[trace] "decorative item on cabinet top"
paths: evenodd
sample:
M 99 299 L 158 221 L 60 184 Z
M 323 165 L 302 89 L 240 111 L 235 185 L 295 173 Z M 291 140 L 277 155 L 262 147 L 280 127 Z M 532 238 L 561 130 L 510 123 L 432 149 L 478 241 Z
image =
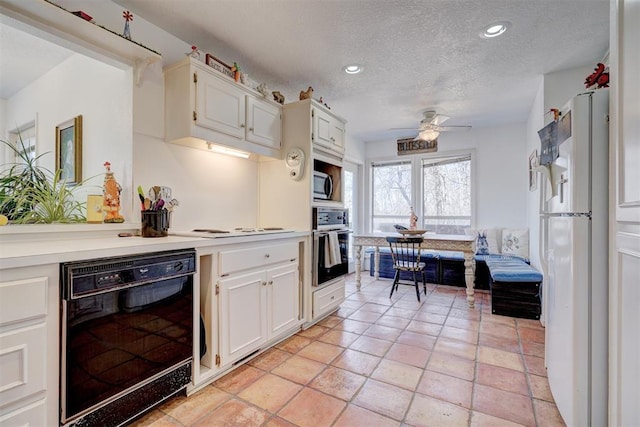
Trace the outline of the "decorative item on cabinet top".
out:
M 299 97 L 300 100 L 308 99 L 313 97 L 313 95 L 314 89 L 310 86 L 309 86 L 306 91 L 301 91 Z
M 205 56 L 205 63 L 211 67 L 215 70 L 232 79 L 234 79 L 235 74 L 231 66 L 230 66 L 212 55 L 208 53 Z

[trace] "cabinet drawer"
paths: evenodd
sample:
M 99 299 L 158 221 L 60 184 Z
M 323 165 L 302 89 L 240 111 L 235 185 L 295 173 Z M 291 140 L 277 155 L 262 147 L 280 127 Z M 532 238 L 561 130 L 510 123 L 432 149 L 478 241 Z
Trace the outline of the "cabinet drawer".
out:
M 225 275 L 244 270 L 261 267 L 271 264 L 292 260 L 297 258 L 298 254 L 298 247 L 296 242 L 277 245 L 241 248 L 241 249 L 222 251 L 220 253 L 219 263 L 220 275 Z
M 0 283 L 0 326 L 2 326 L 19 321 L 46 316 L 47 312 L 47 291 L 48 277 L 39 277 L 30 279 Z
M 52 425 L 51 422 L 47 423 L 46 415 L 47 409 L 46 405 L 47 401 L 43 399 L 21 408 L 13 412 L 0 416 L 0 425 L 5 426 L 41 426 Z
M 327 312 L 337 307 L 340 303 L 344 301 L 345 295 L 345 288 L 344 281 L 340 281 L 340 282 L 317 291 L 313 292 L 313 316 L 314 318 Z
M 43 351 L 43 346 L 47 341 L 45 323 L 11 331 L 0 335 L 0 376 L 0 407 L 10 404 L 23 398 L 45 390 L 46 374 L 45 370 L 46 362 L 46 351 Z

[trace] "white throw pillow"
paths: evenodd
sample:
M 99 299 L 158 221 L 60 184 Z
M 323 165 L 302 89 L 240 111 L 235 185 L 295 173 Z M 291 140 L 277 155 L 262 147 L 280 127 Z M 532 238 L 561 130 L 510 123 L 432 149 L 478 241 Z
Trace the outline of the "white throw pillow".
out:
M 475 236 L 476 240 L 476 254 L 499 254 L 499 248 L 497 240 L 497 232 L 495 228 L 480 228 L 478 229 L 467 229 L 466 232 L 469 235 Z
M 517 255 L 525 258 L 529 258 L 529 238 L 528 229 L 504 229 L 502 235 L 502 254 L 508 254 Z

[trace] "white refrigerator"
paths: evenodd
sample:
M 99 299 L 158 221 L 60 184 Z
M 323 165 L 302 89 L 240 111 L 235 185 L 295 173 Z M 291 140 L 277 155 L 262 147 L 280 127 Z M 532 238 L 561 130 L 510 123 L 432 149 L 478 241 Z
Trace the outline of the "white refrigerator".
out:
M 542 266 L 544 271 L 543 306 L 545 329 L 545 360 L 550 388 L 561 415 L 568 426 L 607 426 L 608 312 L 608 89 L 601 89 L 576 96 L 562 110 L 558 123 L 556 144 L 543 148 L 541 153 L 549 164 L 539 168 L 543 173 L 540 195 L 540 242 Z

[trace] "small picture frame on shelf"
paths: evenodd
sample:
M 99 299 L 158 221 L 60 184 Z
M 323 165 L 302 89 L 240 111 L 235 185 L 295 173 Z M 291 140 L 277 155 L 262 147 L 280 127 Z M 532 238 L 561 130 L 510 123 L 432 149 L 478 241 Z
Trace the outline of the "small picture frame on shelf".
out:
M 56 127 L 56 170 L 60 169 L 60 180 L 65 181 L 67 185 L 74 185 L 82 182 L 82 114 L 61 124 Z
M 212 68 L 228 77 L 234 79 L 234 72 L 232 71 L 232 67 L 226 64 L 210 54 L 207 53 L 205 56 L 205 63 Z

